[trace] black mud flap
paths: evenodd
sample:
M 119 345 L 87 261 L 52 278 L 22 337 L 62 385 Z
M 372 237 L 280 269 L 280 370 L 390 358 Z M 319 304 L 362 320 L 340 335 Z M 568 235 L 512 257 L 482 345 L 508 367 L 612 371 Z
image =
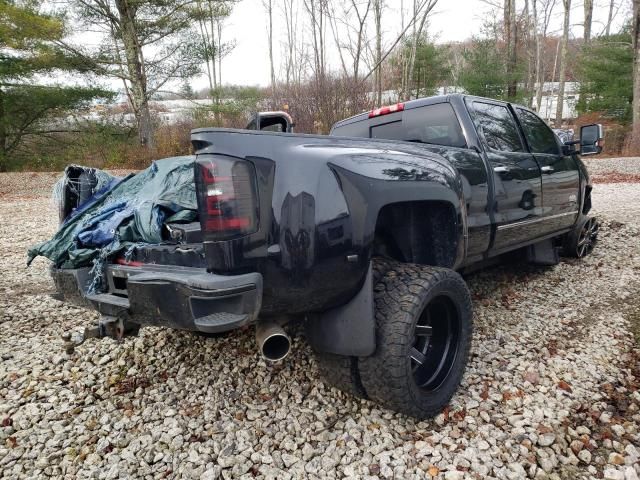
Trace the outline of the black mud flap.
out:
M 370 263 L 363 286 L 353 299 L 343 306 L 330 310 L 321 314 L 309 317 L 306 322 L 306 333 L 307 341 L 315 351 L 324 352 L 348 356 L 369 356 L 375 352 L 375 325 L 373 291 L 372 268 Z
M 557 265 L 559 261 L 558 249 L 553 244 L 552 239 L 548 239 L 527 247 L 527 262 L 538 265 L 549 266 Z

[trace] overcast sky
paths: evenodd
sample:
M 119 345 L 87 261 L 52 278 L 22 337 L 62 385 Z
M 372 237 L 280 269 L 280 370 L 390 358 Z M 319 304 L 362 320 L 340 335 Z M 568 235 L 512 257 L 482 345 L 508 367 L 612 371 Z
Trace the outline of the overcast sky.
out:
M 223 60 L 223 83 L 268 86 L 270 76 L 266 27 L 268 18 L 260 0 L 242 0 L 235 8 L 226 25 L 224 35 L 227 40 L 235 40 L 236 46 L 232 53 Z M 436 36 L 438 42 L 461 41 L 481 33 L 483 19 L 486 19 L 489 8 L 482 0 L 440 0 L 430 22 L 429 33 Z M 387 0 L 383 23 L 384 37 L 390 45 L 400 31 L 400 10 L 401 0 Z M 286 34 L 285 26 L 281 18 L 280 0 L 274 0 L 274 44 L 276 68 L 278 68 L 280 55 Z M 598 35 L 603 29 L 607 18 L 609 0 L 595 0 L 595 5 L 592 31 Z M 582 36 L 583 4 L 581 0 L 574 0 L 571 18 L 573 36 Z M 554 19 L 550 29 L 552 33 L 559 33 L 562 23 L 562 0 L 557 0 Z M 327 35 L 330 46 L 328 53 L 328 61 L 334 68 L 338 68 L 338 59 L 329 30 Z M 622 23 L 629 14 L 630 0 L 623 0 L 627 5 L 619 11 L 615 21 L 616 28 Z M 195 78 L 192 84 L 196 89 L 206 87 L 207 83 L 204 78 Z M 404 0 L 405 6 L 411 5 L 411 0 Z M 518 9 L 521 3 L 525 3 L 518 0 Z M 302 0 L 299 1 L 302 9 Z

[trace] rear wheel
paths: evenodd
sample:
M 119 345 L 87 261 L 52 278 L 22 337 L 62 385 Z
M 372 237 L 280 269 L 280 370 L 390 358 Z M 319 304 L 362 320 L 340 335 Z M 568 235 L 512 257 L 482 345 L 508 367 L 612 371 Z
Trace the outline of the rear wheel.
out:
M 587 217 L 585 216 L 576 224 L 573 230 L 569 233 L 565 239 L 563 247 L 563 255 L 569 257 L 582 258 L 590 254 L 593 250 L 596 244 L 599 230 L 599 223 L 595 217 Z
M 376 315 L 376 351 L 371 357 L 358 358 L 358 369 L 361 382 L 369 398 L 388 408 L 419 418 L 435 416 L 447 405 L 460 384 L 468 358 L 472 332 L 472 306 L 470 294 L 465 283 L 459 274 L 450 269 L 404 264 L 396 264 L 393 269 L 389 270 L 375 287 Z

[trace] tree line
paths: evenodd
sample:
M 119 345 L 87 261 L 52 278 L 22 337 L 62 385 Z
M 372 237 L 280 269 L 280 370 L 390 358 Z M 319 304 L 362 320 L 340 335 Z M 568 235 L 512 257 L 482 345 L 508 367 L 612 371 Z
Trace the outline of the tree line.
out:
M 197 75 L 205 75 L 209 105 L 195 108 L 191 125 L 181 125 L 184 136 L 194 124 L 241 126 L 249 112 L 260 109 L 288 109 L 302 132 L 327 133 L 333 122 L 391 100 L 400 101 L 435 94 L 438 90 L 456 91 L 519 102 L 539 111 L 548 82 L 555 82 L 556 109 L 548 120 L 556 126 L 562 125 L 566 81 L 577 81 L 581 85 L 577 111 L 607 119 L 625 131 L 627 151 L 640 151 L 640 0 L 598 0 L 608 14 L 606 24 L 593 25 L 594 0 L 477 0 L 486 10 L 482 31 L 465 42 L 438 43 L 435 28 L 439 0 L 400 0 L 400 25 L 388 25 L 389 13 L 398 6 L 389 0 L 261 0 L 269 58 L 269 88 L 228 87 L 223 82 L 223 59 L 233 51 L 235 43 L 224 27 L 239 0 L 69 0 L 52 4 L 30 0 L 0 0 L 0 170 L 22 167 L 48 155 L 50 151 L 65 152 L 58 160 L 82 162 L 68 157 L 77 154 L 97 163 L 118 164 L 118 158 L 131 155 L 144 161 L 163 154 L 186 152 L 188 138 L 177 140 L 160 126 L 152 107 L 154 98 L 193 98 L 192 79 Z M 114 125 L 87 120 L 92 104 L 113 102 L 116 95 L 111 89 L 95 86 L 107 83 L 120 85 L 135 125 Z M 561 34 L 549 32 L 554 18 L 562 16 Z M 620 29 L 614 27 L 614 18 L 630 13 Z M 579 20 L 574 19 L 577 9 L 582 10 Z

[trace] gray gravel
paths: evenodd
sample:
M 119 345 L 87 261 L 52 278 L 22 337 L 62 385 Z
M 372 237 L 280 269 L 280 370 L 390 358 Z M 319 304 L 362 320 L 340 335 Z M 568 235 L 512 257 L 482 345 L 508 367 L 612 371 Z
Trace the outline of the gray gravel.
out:
M 268 365 L 256 354 L 251 331 L 242 331 L 220 339 L 205 339 L 183 332 L 149 327 L 120 344 L 110 340 L 88 340 L 70 357 L 64 354 L 60 334 L 67 330 L 79 330 L 97 317 L 94 313 L 62 304 L 48 297 L 53 288 L 47 274 L 48 263 L 40 258 L 28 270 L 24 265 L 26 247 L 51 235 L 56 227 L 55 212 L 45 195 L 55 178 L 50 174 L 1 174 L 0 185 L 0 357 L 0 478 L 64 477 L 69 478 L 371 478 L 518 479 L 522 478 L 557 479 L 598 478 L 636 480 L 640 474 L 640 356 L 630 331 L 630 321 L 638 322 L 640 297 L 639 184 L 595 185 L 594 206 L 604 222 L 600 243 L 593 255 L 582 261 L 564 261 L 554 268 L 536 268 L 524 265 L 505 266 L 468 277 L 474 297 L 476 329 L 471 361 L 461 389 L 446 412 L 431 421 L 418 422 L 333 390 L 319 381 L 312 354 L 300 339 L 295 340 L 292 356 L 280 365 Z
M 585 157 L 583 160 L 592 175 L 596 175 L 611 172 L 615 172 L 629 174 L 636 174 L 640 173 L 640 157 L 607 158 L 601 158 L 598 156 L 593 156 L 589 157 Z

